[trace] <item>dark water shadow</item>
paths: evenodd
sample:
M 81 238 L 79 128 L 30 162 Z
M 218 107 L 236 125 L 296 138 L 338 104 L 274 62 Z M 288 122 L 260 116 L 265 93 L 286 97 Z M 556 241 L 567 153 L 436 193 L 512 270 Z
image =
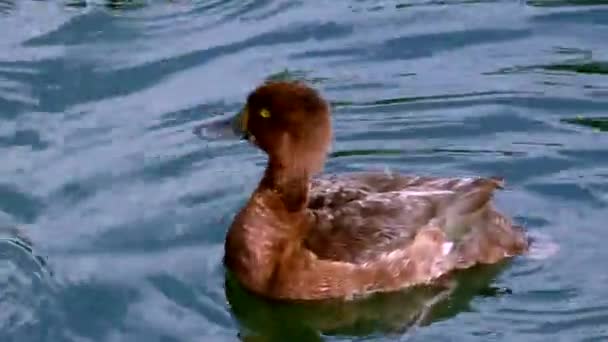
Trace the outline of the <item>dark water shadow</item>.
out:
M 41 150 L 47 148 L 49 145 L 49 143 L 41 138 L 40 134 L 36 131 L 31 129 L 21 129 L 19 130 L 15 130 L 12 135 L 6 136 L 0 136 L 0 147 L 27 146 L 31 147 L 33 151 L 34 150 Z
M 309 302 L 281 302 L 262 298 L 254 295 L 243 288 L 228 271 L 226 275 L 225 286 L 226 297 L 232 313 L 240 325 L 239 337 L 244 341 L 322 341 L 328 336 L 352 337 L 399 336 L 412 332 L 418 327 L 425 326 L 454 317 L 462 312 L 471 311 L 470 303 L 475 298 L 481 296 L 497 296 L 510 293 L 510 289 L 498 288 L 491 285 L 496 276 L 507 266 L 507 262 L 498 264 L 481 266 L 454 274 L 454 286 L 450 288 L 438 286 L 419 287 L 399 292 L 379 294 L 364 299 L 352 301 L 333 300 Z
M 456 5 L 477 4 L 494 3 L 501 2 L 501 0 L 428 0 L 430 1 L 425 1 L 418 3 L 402 3 L 395 5 L 396 10 L 397 9 L 421 6 L 443 6 Z
M 0 0 L 0 15 L 7 15 L 14 11 L 16 7 L 16 2 L 13 0 Z
M 9 183 L 0 182 L 0 210 L 8 213 L 22 222 L 29 223 L 34 222 L 46 206 L 42 198 L 34 196 L 31 194 L 24 191 L 13 184 Z
M 572 11 L 548 12 L 544 12 L 532 18 L 533 22 L 541 23 L 564 24 L 577 24 L 584 23 L 590 25 L 602 25 L 600 26 L 608 25 L 608 9 L 604 8 L 585 8 L 584 10 Z
M 370 101 L 346 101 L 342 100 L 338 101 L 330 101 L 333 108 L 349 107 L 363 107 L 384 106 L 418 102 L 431 102 L 435 101 L 445 103 L 449 100 L 479 99 L 486 97 L 525 95 L 529 95 L 534 93 L 519 91 L 484 91 L 480 92 L 475 92 L 451 94 L 432 95 L 411 97 L 399 97 L 382 99 Z
M 494 44 L 499 42 L 519 40 L 530 36 L 533 31 L 522 29 L 475 29 L 446 32 L 417 34 L 388 39 L 378 44 L 364 46 L 307 51 L 302 53 L 295 53 L 291 55 L 293 59 L 331 57 L 345 57 L 350 62 L 367 61 L 371 60 L 380 61 L 417 59 L 432 56 L 439 53 L 487 44 Z
M 135 9 L 143 7 L 146 5 L 146 1 L 142 0 L 106 0 L 105 5 L 108 9 L 115 10 L 122 10 Z
M 53 87 L 32 87 L 32 93 L 39 100 L 34 109 L 44 108 L 46 112 L 61 112 L 73 105 L 105 99 L 118 96 L 127 96 L 152 86 L 169 75 L 192 67 L 206 64 L 213 60 L 254 47 L 269 47 L 289 43 L 294 43 L 311 39 L 325 41 L 350 35 L 353 31 L 353 26 L 331 22 L 295 25 L 285 30 L 265 32 L 236 42 L 193 51 L 166 59 L 115 71 L 100 71 L 90 62 L 78 62 L 55 59 L 32 62 L 0 62 L 0 68 L 9 69 L 24 68 L 44 71 L 33 75 L 11 75 L 12 79 L 26 83 L 42 85 L 52 83 Z M 63 46 L 85 41 L 104 40 L 99 37 L 91 38 L 91 30 L 82 30 L 83 25 L 103 26 L 105 34 L 127 40 L 132 38 L 137 34 L 119 19 L 107 20 L 107 16 L 94 11 L 90 14 L 83 15 L 67 23 L 56 30 L 26 41 L 21 45 L 29 47 L 54 44 L 61 40 Z M 78 78 L 66 78 L 65 74 L 79 74 Z M 81 79 L 88 79 L 86 85 L 80 83 Z
M 418 0 L 414 1 L 406 1 L 394 4 L 393 2 L 373 1 L 369 2 L 365 1 L 353 1 L 356 3 L 362 3 L 359 5 L 350 5 L 349 7 L 353 13 L 370 12 L 375 12 L 397 10 L 410 10 L 421 7 L 458 6 L 477 4 L 484 4 L 506 2 L 503 0 L 421 0 L 423 1 Z
M 115 41 L 129 42 L 135 40 L 138 34 L 133 27 L 123 22 L 120 18 L 109 15 L 103 11 L 94 10 L 89 12 L 85 12 L 72 18 L 54 30 L 33 37 L 22 43 L 23 46 L 28 47 L 51 46 L 55 45 L 64 46 L 73 46 L 84 45 L 93 41 L 100 42 Z M 92 26 L 96 27 L 96 30 L 88 29 Z M 73 64 L 78 65 L 78 63 Z
M 110 10 L 130 10 L 142 8 L 149 4 L 144 0 L 106 0 L 103 4 L 104 7 Z M 64 3 L 65 7 L 80 8 L 85 8 L 92 5 L 88 1 L 84 0 L 69 0 Z M 170 2 L 172 0 L 166 0 Z

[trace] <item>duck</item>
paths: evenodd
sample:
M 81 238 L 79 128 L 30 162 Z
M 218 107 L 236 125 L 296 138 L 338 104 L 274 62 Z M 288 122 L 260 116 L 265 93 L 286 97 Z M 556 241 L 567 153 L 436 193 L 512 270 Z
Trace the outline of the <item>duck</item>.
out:
M 234 217 L 225 237 L 223 265 L 245 289 L 257 295 L 272 299 L 302 301 L 336 299 L 350 300 L 380 292 L 394 292 L 413 287 L 438 283 L 455 272 L 482 264 L 492 264 L 526 253 L 530 243 L 524 228 L 496 209 L 493 200 L 494 192 L 504 188 L 505 182 L 501 177 L 446 177 L 413 175 L 395 172 L 364 171 L 339 174 L 322 174 L 331 148 L 333 137 L 330 105 L 317 90 L 303 81 L 264 81 L 250 91 L 241 110 L 229 120 L 234 133 L 267 155 L 266 167 L 255 189 Z

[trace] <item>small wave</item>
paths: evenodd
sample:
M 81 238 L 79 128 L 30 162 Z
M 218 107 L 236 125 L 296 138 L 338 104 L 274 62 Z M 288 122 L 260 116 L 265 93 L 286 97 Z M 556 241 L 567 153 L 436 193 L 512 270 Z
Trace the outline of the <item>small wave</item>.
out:
M 0 295 L 0 340 L 21 340 L 15 336 L 26 336 L 40 321 L 46 307 L 52 299 L 49 295 L 50 283 L 47 279 L 48 270 L 43 259 L 35 255 L 30 243 L 26 238 L 22 238 L 24 232 L 15 228 L 1 228 L 0 233 L 0 287 L 2 291 Z
M 540 232 L 536 231 L 532 231 L 528 233 L 531 242 L 530 246 L 529 251 L 526 256 L 533 260 L 545 260 L 550 258 L 556 255 L 559 251 L 560 247 L 558 243 L 554 242 L 552 238 L 547 234 Z

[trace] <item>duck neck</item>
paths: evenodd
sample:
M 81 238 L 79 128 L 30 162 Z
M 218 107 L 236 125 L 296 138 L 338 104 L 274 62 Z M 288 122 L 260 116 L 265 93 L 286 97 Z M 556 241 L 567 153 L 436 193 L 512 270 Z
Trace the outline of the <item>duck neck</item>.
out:
M 259 189 L 268 189 L 277 194 L 285 209 L 289 213 L 295 213 L 304 211 L 307 207 L 309 190 L 310 174 L 304 169 L 300 169 L 272 159 L 270 159 L 260 184 Z
M 237 217 L 227 236 L 225 248 L 225 263 L 250 289 L 262 291 L 266 291 L 273 283 L 273 278 L 283 261 L 299 251 L 300 243 L 308 228 L 307 203 L 308 199 L 309 177 L 304 174 L 297 174 L 276 164 L 269 163 L 262 179 L 247 205 Z

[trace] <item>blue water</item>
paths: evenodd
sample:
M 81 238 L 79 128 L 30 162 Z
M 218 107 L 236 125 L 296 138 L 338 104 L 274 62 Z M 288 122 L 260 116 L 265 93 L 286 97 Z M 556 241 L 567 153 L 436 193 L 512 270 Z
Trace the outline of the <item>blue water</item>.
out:
M 365 1 L 160 1 L 67 1 L 0 0 L 0 341 L 163 341 L 569 341 L 608 341 L 608 64 L 608 2 L 601 0 L 459 1 L 455 0 Z M 242 142 L 209 136 L 201 140 L 191 130 L 202 121 L 239 109 L 248 91 L 267 78 L 305 79 L 331 100 L 336 138 L 326 172 L 387 169 L 434 175 L 503 175 L 509 187 L 497 195 L 497 205 L 539 238 L 544 249 L 506 264 L 464 272 L 458 290 L 445 294 L 427 288 L 350 304 L 287 305 L 254 298 L 225 276 L 221 263 L 224 236 L 233 216 L 255 186 L 264 165 L 264 155 Z

